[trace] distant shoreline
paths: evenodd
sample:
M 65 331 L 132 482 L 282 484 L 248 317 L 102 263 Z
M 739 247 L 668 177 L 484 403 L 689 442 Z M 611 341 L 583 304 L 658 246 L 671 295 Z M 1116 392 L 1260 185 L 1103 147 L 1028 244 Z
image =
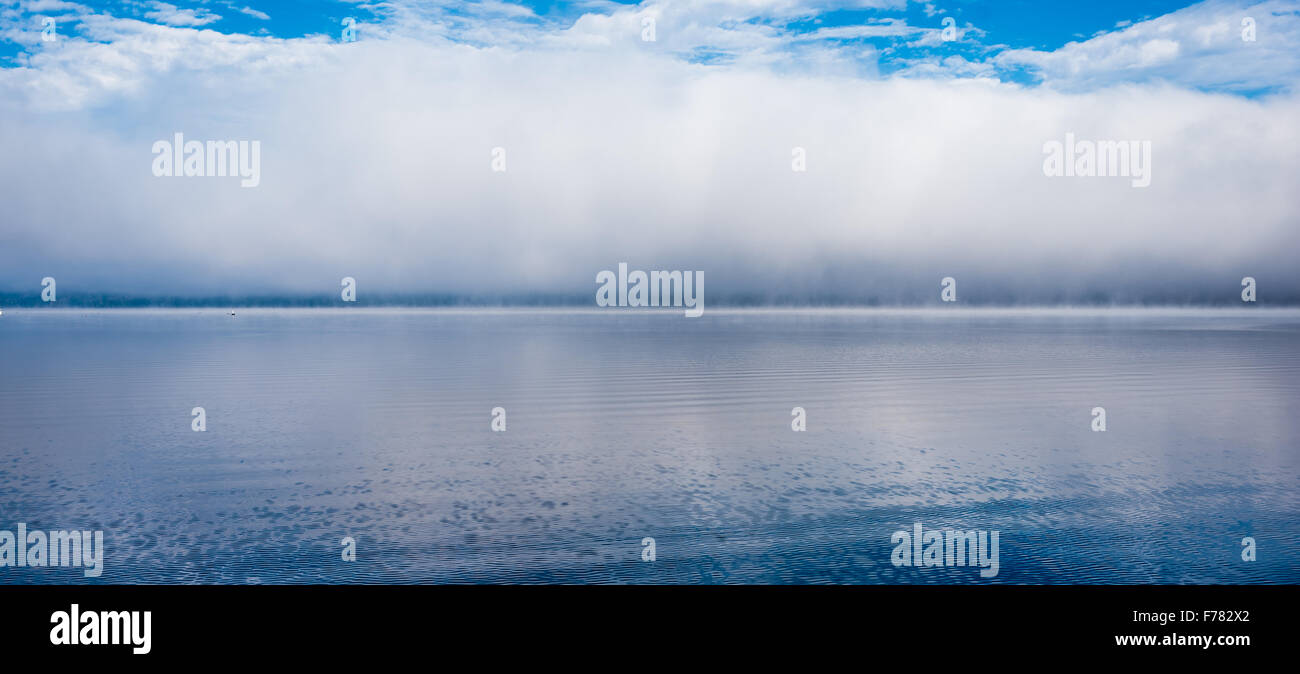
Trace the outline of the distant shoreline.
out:
M 1102 305 L 1066 304 L 1056 305 L 1004 305 L 967 303 L 955 306 L 935 303 L 907 305 L 723 305 L 709 308 L 707 313 L 730 314 L 786 313 L 793 314 L 831 314 L 876 313 L 881 314 L 1030 315 L 1091 315 L 1214 314 L 1244 316 L 1254 313 L 1277 314 L 1300 313 L 1300 304 L 1263 306 L 1201 305 L 1142 305 L 1124 304 Z M 0 305 L 0 311 L 16 315 L 133 312 L 154 311 L 158 312 L 239 313 L 294 311 L 328 313 L 406 312 L 419 313 L 544 313 L 622 315 L 679 314 L 671 308 L 606 308 L 584 305 L 443 305 L 335 303 L 310 305 L 238 304 L 178 305 L 157 304 L 79 305 L 59 300 L 57 306 L 39 304 Z

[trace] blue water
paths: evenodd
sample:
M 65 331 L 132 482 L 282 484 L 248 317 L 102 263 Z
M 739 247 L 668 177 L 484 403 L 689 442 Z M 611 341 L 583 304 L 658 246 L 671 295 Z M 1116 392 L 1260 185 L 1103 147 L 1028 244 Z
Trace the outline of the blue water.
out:
M 678 312 L 375 310 L 138 310 L 82 310 L 12 309 L 0 316 L 0 528 L 103 529 L 106 549 L 103 576 L 91 580 L 75 568 L 0 568 L 2 583 L 1300 583 L 1300 315 L 1297 311 L 974 310 L 719 311 L 689 320 Z M 1000 573 L 983 580 L 974 568 L 895 568 L 890 535 L 917 522 L 928 528 L 1000 531 Z M 807 409 L 807 432 L 790 430 L 793 406 Z M 191 431 L 191 408 L 206 408 L 207 432 Z M 491 431 L 491 409 L 506 408 L 506 433 Z M 1090 430 L 1095 406 L 1107 409 L 1107 432 Z M 357 561 L 342 561 L 340 539 L 355 538 Z M 1242 537 L 1256 539 L 1257 560 L 1241 560 Z M 656 561 L 642 562 L 642 538 L 656 540 Z

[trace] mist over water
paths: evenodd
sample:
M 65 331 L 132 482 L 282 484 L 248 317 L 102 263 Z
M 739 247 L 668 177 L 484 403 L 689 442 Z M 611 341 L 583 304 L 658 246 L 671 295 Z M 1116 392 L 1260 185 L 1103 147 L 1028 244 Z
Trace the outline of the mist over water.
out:
M 1300 542 L 1300 310 L 929 310 L 709 311 L 695 320 L 674 311 L 238 309 L 236 318 L 214 310 L 31 310 L 6 308 L 0 328 L 0 527 L 104 530 L 104 575 L 84 580 L 80 569 L 7 568 L 0 583 L 534 583 L 1297 583 Z M 896 568 L 890 564 L 890 535 L 919 521 L 928 529 L 1000 530 L 1000 574 L 986 581 L 974 568 Z M 791 407 L 807 409 L 808 431 L 791 432 Z M 1258 562 L 1241 562 L 1241 538 L 1258 541 Z M 506 408 L 508 431 L 492 433 L 490 409 Z M 357 540 L 357 562 L 340 561 L 340 539 Z M 1107 432 L 1089 430 L 1094 406 L 1107 409 Z M 642 563 L 640 540 L 656 538 L 657 561 Z M 190 410 L 205 407 L 207 431 L 192 432 Z

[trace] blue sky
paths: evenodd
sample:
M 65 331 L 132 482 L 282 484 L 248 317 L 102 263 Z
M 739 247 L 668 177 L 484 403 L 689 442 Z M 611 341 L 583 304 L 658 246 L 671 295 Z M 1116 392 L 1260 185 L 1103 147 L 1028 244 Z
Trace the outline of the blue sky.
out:
M 1300 49 L 1300 0 L 1207 0 L 1199 3 L 849 0 L 652 0 L 634 5 L 593 0 L 522 5 L 498 1 L 271 2 L 260 0 L 81 2 L 24 0 L 1 5 L 0 178 L 7 213 L 0 225 L 0 292 L 31 293 L 43 276 L 57 276 L 61 292 L 207 296 L 234 293 L 334 294 L 344 275 L 379 293 L 586 293 L 596 272 L 625 261 L 634 268 L 708 270 L 711 293 L 751 296 L 893 301 L 929 296 L 937 279 L 952 275 L 1003 300 L 1066 301 L 1097 297 L 1182 300 L 1235 297 L 1241 277 L 1254 275 L 1271 296 L 1300 300 L 1300 193 Z M 188 138 L 257 140 L 262 148 L 260 182 L 253 190 L 227 179 L 162 179 L 151 174 L 152 146 L 177 132 Z M 1151 182 L 1140 190 L 1121 180 L 1065 180 L 1046 176 L 1042 148 L 1067 137 L 1151 143 Z M 494 173 L 488 160 L 495 147 L 509 150 L 509 172 Z M 357 42 L 340 41 L 341 18 L 358 18 Z M 41 40 L 42 16 L 56 18 L 58 40 Z M 791 173 L 793 149 L 807 153 L 807 172 Z M 946 17 L 954 18 L 955 40 L 942 39 Z M 655 21 L 656 40 L 642 40 L 646 19 Z
M 583 19 L 633 13 L 658 16 L 664 36 L 681 36 L 673 31 L 678 24 L 690 27 L 693 36 L 664 45 L 685 61 L 725 66 L 759 49 L 769 56 L 783 52 L 791 61 L 833 53 L 838 62 L 857 62 L 860 76 L 980 76 L 1033 85 L 1060 74 L 1042 61 L 1071 43 L 1084 44 L 1104 36 L 1121 36 L 1138 24 L 1192 11 L 1251 9 L 1261 22 L 1291 31 L 1300 19 L 1295 2 L 1189 2 L 1177 0 L 1110 0 L 1091 2 L 1041 2 L 1033 0 L 807 0 L 791 0 L 621 3 L 602 0 L 523 2 L 492 0 L 477 2 L 368 2 L 256 0 L 189 0 L 74 3 L 63 0 L 18 0 L 0 17 L 0 63 L 16 68 L 44 46 L 33 40 L 43 16 L 57 17 L 62 36 L 104 40 L 83 28 L 84 14 L 94 14 L 190 30 L 208 30 L 226 34 L 288 39 L 337 38 L 342 17 L 356 17 L 366 38 L 390 37 L 423 26 L 425 35 L 483 47 L 536 43 L 543 35 L 572 32 Z M 1202 72 L 1199 80 L 1185 83 L 1208 90 L 1225 90 L 1249 96 L 1276 92 L 1287 83 L 1232 75 L 1206 78 Z M 1151 77 L 1176 81 L 1186 74 L 1141 68 L 1127 74 L 1134 78 Z M 949 43 L 936 40 L 945 18 L 953 18 L 961 39 Z M 1132 66 L 1121 65 L 1104 78 L 1107 83 Z M 1294 56 L 1286 66 L 1288 76 L 1295 74 Z
M 964 23 L 969 22 L 984 30 L 990 43 L 1010 46 L 1054 49 L 1070 41 L 1084 40 L 1097 32 L 1112 30 L 1121 22 L 1134 22 L 1160 15 L 1194 4 L 1185 0 L 1102 0 L 1095 2 L 1043 2 L 1035 0 L 942 0 L 889 7 L 832 7 L 803 19 L 782 17 L 774 20 L 802 32 L 817 28 L 864 24 L 883 18 L 898 18 L 916 26 L 937 23 L 935 17 L 952 16 Z M 222 2 L 177 0 L 168 4 L 177 8 L 177 17 L 188 10 L 197 20 L 176 25 L 196 25 L 226 33 L 265 34 L 285 39 L 335 31 L 335 17 L 353 16 L 364 22 L 378 21 L 388 14 L 380 3 L 341 2 L 336 0 L 257 0 Z M 601 5 L 589 2 L 513 2 L 534 12 L 537 22 L 566 24 Z M 147 2 L 88 2 L 80 4 L 121 16 L 162 22 L 156 8 Z M 635 6 L 639 3 L 613 2 L 609 5 Z M 63 12 L 31 12 L 56 15 Z M 883 46 L 885 40 L 871 40 Z M 455 6 L 447 10 L 456 14 Z

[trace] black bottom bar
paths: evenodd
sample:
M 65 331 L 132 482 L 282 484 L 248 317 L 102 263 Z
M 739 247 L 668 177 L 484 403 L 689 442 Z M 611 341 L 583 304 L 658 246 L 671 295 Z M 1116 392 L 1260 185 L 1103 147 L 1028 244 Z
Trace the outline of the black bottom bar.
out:
M 127 664 L 292 661 L 298 662 L 431 657 L 448 666 L 453 656 L 478 663 L 510 658 L 550 660 L 560 652 L 583 658 L 606 652 L 628 664 L 692 664 L 696 651 L 737 663 L 780 655 L 819 659 L 839 653 L 885 666 L 891 653 L 907 658 L 907 665 L 953 671 L 980 663 L 992 665 L 1031 655 L 1068 662 L 1077 656 L 1103 656 L 1117 661 L 1221 658 L 1242 664 L 1265 654 L 1281 654 L 1293 644 L 1298 586 L 1081 587 L 1075 586 L 769 587 L 108 586 L 0 587 L 0 637 L 6 654 L 25 653 L 48 663 L 66 658 L 125 659 Z M 122 623 L 123 615 L 110 615 L 102 640 L 110 641 L 113 626 L 134 630 L 117 645 L 53 644 L 69 637 L 74 604 L 83 635 L 96 640 L 106 612 L 139 612 L 140 625 Z M 149 612 L 148 654 L 132 652 L 144 648 L 143 614 Z M 1150 637 L 1154 644 L 1120 645 L 1117 641 Z

